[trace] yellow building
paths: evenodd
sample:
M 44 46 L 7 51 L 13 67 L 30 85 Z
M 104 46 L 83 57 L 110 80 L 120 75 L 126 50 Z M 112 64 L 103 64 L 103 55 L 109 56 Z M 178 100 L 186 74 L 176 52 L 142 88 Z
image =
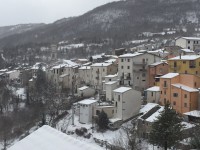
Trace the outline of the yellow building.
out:
M 183 56 L 179 56 L 169 59 L 168 60 L 169 68 L 169 72 L 180 73 L 187 74 L 191 74 L 200 76 L 200 55 L 185 55 Z

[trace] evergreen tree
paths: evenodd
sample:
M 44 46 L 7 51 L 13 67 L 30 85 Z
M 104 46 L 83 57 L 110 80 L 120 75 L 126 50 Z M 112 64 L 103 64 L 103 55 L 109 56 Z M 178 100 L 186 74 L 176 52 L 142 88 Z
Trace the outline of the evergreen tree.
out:
M 191 139 L 191 140 L 190 144 L 192 148 L 196 149 L 200 149 L 200 125 L 197 125 L 196 129 Z
M 169 103 L 167 103 L 164 107 L 164 111 L 162 111 L 160 116 L 157 119 L 152 125 L 152 129 L 150 133 L 150 138 L 149 142 L 152 144 L 163 147 L 167 150 L 167 148 L 170 148 L 174 146 L 178 143 L 177 142 L 181 140 L 182 134 L 181 130 L 184 126 L 181 123 L 182 119 L 177 112 L 173 109 L 171 107 Z
M 102 110 L 98 116 L 98 118 L 96 122 L 100 130 L 104 130 L 108 128 L 109 119 L 108 118 L 107 114 Z

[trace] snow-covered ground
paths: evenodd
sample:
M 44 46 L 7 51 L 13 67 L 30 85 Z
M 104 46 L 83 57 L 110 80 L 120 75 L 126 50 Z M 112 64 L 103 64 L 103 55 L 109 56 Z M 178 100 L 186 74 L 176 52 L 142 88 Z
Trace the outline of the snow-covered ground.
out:
M 86 128 L 89 131 L 87 132 L 92 134 L 92 137 L 89 139 L 85 138 L 82 136 L 75 135 L 77 134 L 75 133 L 70 135 L 77 139 L 84 141 L 93 145 L 95 145 L 98 143 L 95 143 L 94 138 L 96 138 L 100 140 L 106 141 L 110 144 L 113 144 L 114 146 L 115 141 L 118 139 L 122 140 L 126 142 L 127 138 L 126 133 L 123 128 L 124 127 L 130 126 L 130 121 L 124 124 L 123 124 L 121 128 L 115 131 L 107 130 L 107 131 L 102 133 L 95 130 L 94 131 L 90 128 L 94 125 L 90 124 L 83 124 L 79 123 L 79 117 L 76 115 L 74 115 L 74 125 L 72 125 L 72 119 L 71 110 L 70 113 L 64 118 L 57 123 L 56 128 L 57 130 L 68 133 L 70 131 L 76 132 L 75 131 L 75 129 L 78 129 L 82 127 Z M 141 149 L 144 150 L 161 150 L 161 149 L 154 146 L 145 141 L 142 141 L 141 144 Z

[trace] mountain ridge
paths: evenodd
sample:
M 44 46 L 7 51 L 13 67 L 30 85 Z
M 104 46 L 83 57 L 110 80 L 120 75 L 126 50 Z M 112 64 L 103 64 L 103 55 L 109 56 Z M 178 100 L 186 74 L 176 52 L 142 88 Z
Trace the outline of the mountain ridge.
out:
M 77 38 L 86 41 L 90 42 L 94 40 L 99 40 L 108 38 L 121 41 L 129 40 L 139 34 L 139 33 L 148 31 L 155 32 L 161 31 L 164 28 L 170 27 L 173 28 L 177 26 L 197 26 L 200 18 L 200 12 L 198 11 L 200 8 L 200 1 L 196 0 L 170 0 L 166 1 L 162 0 L 129 0 L 123 1 L 112 2 L 98 7 L 80 16 L 62 20 L 56 21 L 54 23 L 41 26 L 32 30 L 21 33 L 8 36 L 0 39 L 0 47 L 4 47 L 8 46 L 8 41 L 12 43 L 10 46 L 16 46 L 25 44 L 30 43 L 56 43 L 63 40 L 67 40 Z

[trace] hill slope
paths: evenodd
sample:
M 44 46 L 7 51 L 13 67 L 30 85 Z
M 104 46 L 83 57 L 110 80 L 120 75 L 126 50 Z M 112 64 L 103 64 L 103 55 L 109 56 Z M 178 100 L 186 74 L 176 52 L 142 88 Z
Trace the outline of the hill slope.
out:
M 4 47 L 9 45 L 14 46 L 28 43 L 57 42 L 61 40 L 65 40 L 73 38 L 78 38 L 82 39 L 86 41 L 93 41 L 94 39 L 111 38 L 117 40 L 127 40 L 133 38 L 137 34 L 146 31 L 150 31 L 155 32 L 167 27 L 183 26 L 196 25 L 200 18 L 200 1 L 198 0 L 129 0 L 123 1 L 113 2 L 99 7 L 81 16 L 68 19 L 63 19 L 51 24 L 45 25 L 29 31 L 14 35 L 8 36 L 0 40 L 0 47 Z

